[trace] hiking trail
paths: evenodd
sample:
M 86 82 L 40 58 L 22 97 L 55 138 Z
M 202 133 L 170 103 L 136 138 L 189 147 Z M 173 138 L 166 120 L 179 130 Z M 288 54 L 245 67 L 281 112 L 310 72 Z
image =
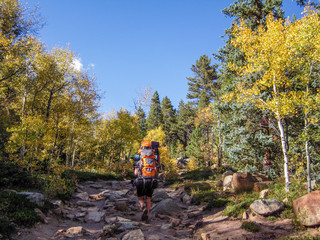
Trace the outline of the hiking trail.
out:
M 33 228 L 20 228 L 12 239 L 29 240 L 97 239 L 103 240 L 108 239 L 115 240 L 119 239 L 132 240 L 192 239 L 280 239 L 293 234 L 292 220 L 269 221 L 262 217 L 252 216 L 250 220 L 256 222 L 262 229 L 257 233 L 252 233 L 240 228 L 242 221 L 221 215 L 223 208 L 219 208 L 208 211 L 203 211 L 204 205 L 192 205 L 182 187 L 174 189 L 169 186 L 165 188 L 161 182 L 152 197 L 152 209 L 147 223 L 140 220 L 142 215 L 135 192 L 135 187 L 128 181 L 105 181 L 99 180 L 94 182 L 90 181 L 80 183 L 76 192 L 70 200 L 62 204 L 59 208 L 49 211 L 44 218 L 44 223 L 37 223 Z

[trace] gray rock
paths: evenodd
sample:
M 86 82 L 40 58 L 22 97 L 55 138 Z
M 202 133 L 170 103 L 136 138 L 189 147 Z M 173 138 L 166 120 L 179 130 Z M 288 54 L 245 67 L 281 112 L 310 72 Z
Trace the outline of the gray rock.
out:
M 24 192 L 17 192 L 17 194 L 25 195 L 27 199 L 28 199 L 32 202 L 35 203 L 40 206 L 44 206 L 44 195 L 40 193 Z
M 169 197 L 169 196 L 166 192 L 162 190 L 163 191 L 159 191 L 155 192 L 152 198 L 152 202 L 159 202 L 165 199 L 168 199 Z
M 261 191 L 259 195 L 259 198 L 263 198 L 262 199 L 266 198 L 269 194 L 270 190 L 269 189 L 265 189 Z
M 77 194 L 76 193 L 75 197 L 85 201 L 89 200 L 89 194 L 86 192 L 82 192 Z
M 120 189 L 121 187 L 120 182 L 118 181 L 112 181 L 111 184 L 112 188 L 115 189 Z
M 225 191 L 229 189 L 231 189 L 232 185 L 232 181 L 233 175 L 229 175 L 225 177 L 223 181 L 223 191 Z
M 283 209 L 284 208 L 284 204 L 279 200 L 275 199 L 261 199 L 255 201 L 250 205 L 250 209 L 254 211 L 256 213 L 263 216 L 268 216 L 273 214 Z
M 86 222 L 94 222 L 96 223 L 101 222 L 101 221 L 104 217 L 106 213 L 105 211 L 90 211 L 85 218 Z
M 108 224 L 110 225 L 106 225 L 104 226 L 102 231 L 104 236 L 108 237 L 112 237 L 117 229 L 117 226 L 114 224 Z
M 186 193 L 185 193 L 182 198 L 182 202 L 189 205 L 190 203 L 191 205 L 192 200 L 191 196 Z
M 123 212 L 126 211 L 127 207 L 127 201 L 119 201 L 115 202 L 115 208 L 118 210 Z
M 151 211 L 152 213 L 156 213 L 166 215 L 173 215 L 173 214 L 181 212 L 181 208 L 171 199 L 167 199 L 163 200 L 153 207 Z
M 77 202 L 78 207 L 79 206 L 84 207 L 92 207 L 96 205 L 92 202 L 88 201 L 81 201 L 83 200 Z
M 142 231 L 140 230 L 142 229 L 138 229 L 131 231 L 126 234 L 123 236 L 122 240 L 145 240 L 145 237 Z

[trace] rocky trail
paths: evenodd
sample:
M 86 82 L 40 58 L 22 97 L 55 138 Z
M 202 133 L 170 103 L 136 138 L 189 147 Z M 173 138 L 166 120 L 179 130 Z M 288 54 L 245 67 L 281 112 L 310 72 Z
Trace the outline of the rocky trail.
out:
M 262 229 L 257 233 L 252 233 L 240 228 L 242 220 L 230 218 L 222 215 L 222 208 L 209 211 L 202 211 L 204 205 L 192 205 L 190 196 L 185 193 L 182 188 L 174 189 L 164 186 L 160 183 L 152 199 L 152 210 L 147 223 L 140 220 L 142 214 L 135 193 L 135 187 L 128 181 L 87 181 L 78 185 L 78 190 L 70 201 L 58 204 L 56 209 L 49 211 L 43 218 L 45 223 L 38 223 L 32 228 L 21 228 L 13 238 L 22 240 L 71 239 L 118 239 L 131 240 L 190 239 L 279 239 L 293 235 L 294 231 L 291 220 L 271 221 L 253 214 L 249 216 L 249 221 L 255 221 Z

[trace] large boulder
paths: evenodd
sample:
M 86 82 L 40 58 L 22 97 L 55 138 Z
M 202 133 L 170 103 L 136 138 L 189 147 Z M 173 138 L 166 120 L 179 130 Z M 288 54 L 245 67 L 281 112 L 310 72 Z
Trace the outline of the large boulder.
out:
M 250 209 L 256 213 L 263 216 L 267 216 L 272 215 L 280 211 L 284 208 L 284 204 L 279 200 L 275 199 L 262 199 L 254 201 L 250 206 Z
M 293 201 L 293 209 L 296 216 L 301 223 L 302 224 L 306 226 L 315 226 L 320 225 L 320 191 L 314 191 L 299 198 Z
M 162 215 L 172 215 L 181 211 L 181 209 L 172 199 L 168 198 L 163 200 L 153 207 L 151 211 L 153 213 L 158 213 Z
M 18 192 L 17 194 L 23 195 L 26 196 L 27 199 L 36 204 L 40 206 L 44 206 L 44 195 L 41 193 L 25 192 Z
M 255 180 L 249 172 L 244 172 L 240 173 L 234 173 L 232 179 L 232 184 L 231 182 L 232 188 L 235 192 L 248 191 L 253 189 Z

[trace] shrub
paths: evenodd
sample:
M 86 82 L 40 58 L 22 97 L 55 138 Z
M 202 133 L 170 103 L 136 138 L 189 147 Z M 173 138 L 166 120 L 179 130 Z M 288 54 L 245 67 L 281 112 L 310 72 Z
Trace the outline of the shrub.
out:
M 234 217 L 242 216 L 243 212 L 245 212 L 253 202 L 259 198 L 258 194 L 260 194 L 256 192 L 248 193 L 245 192 L 236 196 L 236 199 L 232 200 L 234 201 L 230 201 L 223 213 L 227 216 Z
M 198 182 L 192 183 L 194 182 L 189 182 L 184 185 L 184 190 L 188 193 L 190 194 L 192 191 L 201 191 L 210 190 L 211 188 L 210 184 L 206 182 Z
M 260 226 L 255 223 L 256 222 L 252 222 L 248 221 L 249 222 L 243 222 L 241 226 L 241 228 L 247 230 L 247 231 L 255 233 L 260 231 Z
M 15 224 L 19 225 L 23 225 L 29 227 L 33 225 L 37 222 L 41 220 L 33 210 L 38 207 L 35 203 L 30 202 L 26 197 L 26 196 L 14 193 L 0 192 L 0 212 L 2 216 L 0 219 L 0 232 L 3 236 L 7 237 L 15 231 Z
M 183 173 L 181 176 L 183 178 L 187 180 L 191 180 L 195 181 L 206 180 L 210 179 L 211 180 L 215 179 L 215 177 L 211 169 L 197 169 L 195 170 Z

